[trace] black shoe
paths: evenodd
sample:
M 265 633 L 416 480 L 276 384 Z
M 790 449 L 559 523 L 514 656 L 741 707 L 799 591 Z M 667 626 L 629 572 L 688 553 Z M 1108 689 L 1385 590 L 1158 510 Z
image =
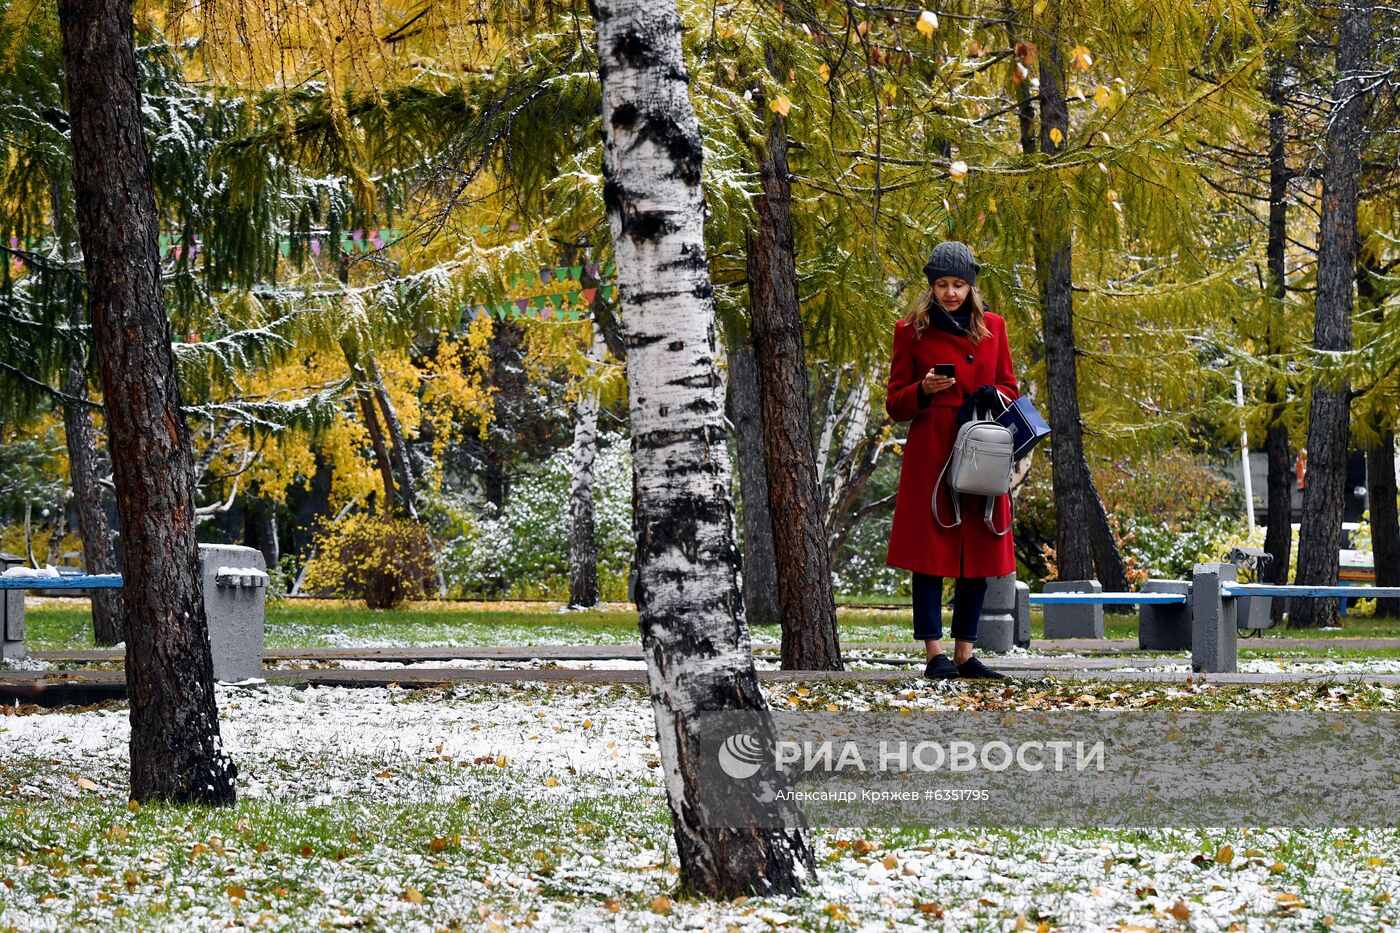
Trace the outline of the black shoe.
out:
M 945 654 L 941 653 L 928 660 L 924 674 L 925 678 L 938 680 L 955 678 L 959 676 L 959 669 Z
M 971 679 L 1005 679 L 1006 675 L 985 666 L 975 655 L 955 668 L 961 677 Z

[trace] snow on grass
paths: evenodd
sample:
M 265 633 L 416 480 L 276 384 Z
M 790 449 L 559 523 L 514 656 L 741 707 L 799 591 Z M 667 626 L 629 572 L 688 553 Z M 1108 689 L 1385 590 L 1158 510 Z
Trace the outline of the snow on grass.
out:
M 237 928 L 279 930 L 349 927 L 377 930 L 480 929 L 635 929 L 1236 930 L 1382 929 L 1397 918 L 1392 899 L 1400 892 L 1400 834 L 1395 831 L 876 829 L 814 831 L 819 876 L 803 896 L 719 902 L 686 896 L 676 888 L 677 870 L 645 687 L 597 685 L 473 685 L 444 690 L 294 688 L 265 685 L 217 688 L 225 746 L 239 765 L 239 805 L 224 810 L 126 806 L 127 710 L 121 703 L 67 713 L 24 708 L 0 719 L 0 930 Z M 768 685 L 769 702 L 781 708 L 942 709 L 1118 707 L 1232 708 L 1397 708 L 1397 691 L 1380 687 L 1279 688 L 1036 682 L 993 686 L 962 682 L 932 684 L 914 679 L 887 685 L 837 683 Z

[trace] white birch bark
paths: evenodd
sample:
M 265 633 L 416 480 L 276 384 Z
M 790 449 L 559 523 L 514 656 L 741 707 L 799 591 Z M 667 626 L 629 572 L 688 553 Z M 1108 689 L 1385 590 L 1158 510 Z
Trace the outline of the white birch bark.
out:
M 594 607 L 598 603 L 596 538 L 593 505 L 594 465 L 596 454 L 599 399 L 596 389 L 585 387 L 576 403 L 570 489 L 570 606 L 580 608 Z M 592 343 L 586 357 L 595 368 L 605 360 L 607 349 L 602 331 L 594 320 L 591 326 Z
M 682 57 L 677 0 L 592 0 L 598 38 L 604 134 L 604 193 L 615 251 L 627 366 L 637 497 L 639 620 L 667 792 L 684 884 L 712 895 L 796 890 L 814 873 L 806 830 L 706 827 L 695 781 L 695 715 L 707 712 L 767 709 L 758 684 L 739 596 L 739 570 L 724 414 L 724 385 L 718 370 L 714 298 L 703 241 L 702 146 Z

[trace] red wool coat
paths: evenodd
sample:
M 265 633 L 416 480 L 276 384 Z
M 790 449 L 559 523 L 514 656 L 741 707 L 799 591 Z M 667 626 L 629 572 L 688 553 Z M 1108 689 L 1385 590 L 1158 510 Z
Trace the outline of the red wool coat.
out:
M 932 511 L 932 496 L 938 477 L 950 455 L 958 428 L 956 414 L 964 395 L 985 384 L 997 385 L 1009 400 L 1019 396 L 1003 317 L 988 311 L 984 320 L 991 335 L 975 345 L 968 338 L 943 331 L 931 324 L 917 340 L 911 318 L 900 320 L 895 327 L 891 368 L 887 389 L 886 412 L 893 421 L 911 421 L 904 450 L 886 565 L 942 577 L 981 577 L 1007 575 L 1015 570 L 1012 534 L 999 537 L 988 530 L 983 520 L 985 500 L 982 496 L 962 495 L 960 526 L 945 530 L 936 523 Z M 954 363 L 958 384 L 931 397 L 924 408 L 919 405 L 918 384 L 935 363 Z M 952 495 L 945 482 L 939 493 L 939 515 L 945 524 L 953 522 Z M 999 530 L 1010 521 L 1009 496 L 1001 496 L 993 510 L 993 522 Z

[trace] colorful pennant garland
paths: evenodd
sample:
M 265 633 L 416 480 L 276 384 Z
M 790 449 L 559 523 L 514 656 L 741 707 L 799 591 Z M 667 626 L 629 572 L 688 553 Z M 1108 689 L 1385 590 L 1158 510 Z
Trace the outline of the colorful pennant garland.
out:
M 496 305 L 475 304 L 463 306 L 458 330 L 465 329 L 474 319 L 493 318 L 499 320 L 518 320 L 522 318 L 538 319 L 543 321 L 574 322 L 587 319 L 591 316 L 590 309 L 596 297 L 606 302 L 612 301 L 616 295 L 616 285 L 607 285 L 594 288 L 574 290 L 562 293 L 511 299 Z M 578 307 L 581 300 L 584 307 Z

